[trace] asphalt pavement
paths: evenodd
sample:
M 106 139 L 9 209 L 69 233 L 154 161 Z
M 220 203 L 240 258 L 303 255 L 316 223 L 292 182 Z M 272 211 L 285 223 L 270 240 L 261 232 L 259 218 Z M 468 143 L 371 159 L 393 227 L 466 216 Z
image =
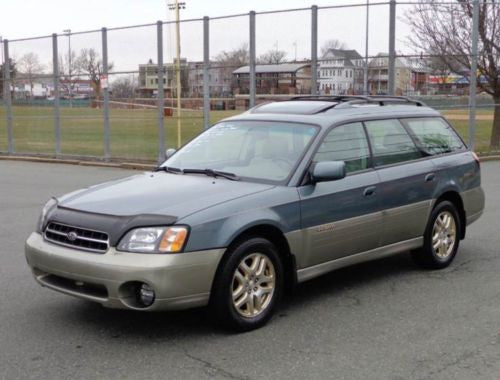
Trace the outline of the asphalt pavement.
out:
M 340 270 L 300 285 L 293 296 L 285 300 L 275 318 L 264 328 L 244 334 L 230 334 L 209 323 L 207 308 L 178 312 L 146 313 L 106 309 L 98 305 L 44 289 L 35 283 L 25 262 L 23 246 L 26 238 L 34 229 L 41 207 L 50 196 L 63 194 L 81 187 L 138 173 L 117 169 L 7 161 L 0 161 L 0 379 L 57 379 L 64 378 L 147 379 L 151 378 L 174 379 L 226 378 L 245 379 L 500 379 L 500 162 L 483 162 L 483 184 L 486 194 L 486 209 L 482 218 L 470 227 L 453 264 L 443 271 L 427 271 L 417 268 L 405 254 Z

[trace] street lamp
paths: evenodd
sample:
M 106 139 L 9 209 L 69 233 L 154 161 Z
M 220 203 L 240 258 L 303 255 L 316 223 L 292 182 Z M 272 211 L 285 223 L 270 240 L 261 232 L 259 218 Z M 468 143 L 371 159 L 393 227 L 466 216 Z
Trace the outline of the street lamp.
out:
M 69 84 L 68 82 L 69 88 L 69 105 L 71 109 L 72 107 L 72 93 L 71 74 L 71 29 L 66 29 L 62 31 L 67 34 L 68 38 L 68 66 Z
M 180 30 L 179 9 L 185 9 L 186 5 L 185 2 L 178 2 L 178 0 L 175 0 L 175 3 L 168 4 L 169 10 L 175 10 L 176 18 L 176 54 L 177 58 L 176 67 L 176 74 L 177 102 L 177 134 L 178 139 L 177 144 L 179 148 L 181 145 L 181 83 L 180 56 Z

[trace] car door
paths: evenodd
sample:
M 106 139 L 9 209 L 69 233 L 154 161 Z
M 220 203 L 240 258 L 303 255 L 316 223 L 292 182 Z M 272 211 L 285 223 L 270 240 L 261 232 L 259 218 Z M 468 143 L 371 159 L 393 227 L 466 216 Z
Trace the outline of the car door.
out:
M 431 160 L 426 158 L 398 119 L 384 119 L 364 122 L 368 134 L 373 156 L 373 161 L 376 171 L 380 177 L 379 196 L 383 209 L 383 234 L 381 245 L 384 246 L 417 238 L 423 235 L 427 222 L 436 183 L 435 167 Z
M 299 194 L 301 202 L 301 212 L 302 234 L 305 250 L 304 266 L 311 266 L 369 250 L 378 247 L 381 234 L 381 216 L 378 190 L 379 180 L 375 171 L 371 168 L 369 147 L 362 123 L 351 123 L 334 127 L 323 139 L 313 159 L 313 163 L 321 161 L 345 161 L 347 176 L 340 180 L 310 184 L 299 187 Z

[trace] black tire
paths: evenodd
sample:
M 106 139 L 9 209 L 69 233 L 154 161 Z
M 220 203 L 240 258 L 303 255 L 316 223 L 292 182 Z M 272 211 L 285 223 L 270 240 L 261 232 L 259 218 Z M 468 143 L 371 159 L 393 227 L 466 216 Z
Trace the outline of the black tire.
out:
M 419 265 L 427 269 L 441 269 L 446 267 L 451 264 L 457 253 L 459 245 L 460 239 L 461 224 L 462 222 L 456 207 L 452 202 L 446 201 L 441 201 L 436 205 L 432 211 L 425 231 L 424 240 L 424 244 L 422 248 L 411 252 L 413 260 Z M 455 225 L 455 236 L 452 244 L 449 244 L 449 248 L 445 249 L 446 253 L 445 255 L 440 255 L 438 251 L 433 246 L 433 232 L 435 232 L 435 224 L 438 217 L 444 215 L 449 215 L 453 217 L 453 221 Z
M 217 272 L 212 289 L 210 304 L 210 310 L 217 324 L 234 331 L 249 331 L 260 327 L 267 323 L 272 316 L 282 296 L 284 280 L 284 273 L 283 266 L 277 249 L 271 242 L 266 239 L 258 237 L 251 237 L 237 243 L 226 252 Z M 268 304 L 257 316 L 243 316 L 237 309 L 233 300 L 233 282 L 236 271 L 244 259 L 253 260 L 248 256 L 257 253 L 268 258 L 272 264 L 274 271 L 274 290 L 264 304 Z M 246 296 L 246 289 L 241 296 Z M 254 296 L 252 292 L 252 308 Z

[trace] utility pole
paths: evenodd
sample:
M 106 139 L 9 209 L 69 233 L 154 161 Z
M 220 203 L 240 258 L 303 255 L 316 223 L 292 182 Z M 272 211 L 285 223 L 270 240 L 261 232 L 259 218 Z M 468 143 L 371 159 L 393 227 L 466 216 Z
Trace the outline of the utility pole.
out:
M 176 20 L 176 71 L 177 109 L 177 146 L 180 147 L 181 145 L 181 81 L 181 76 L 180 53 L 181 50 L 180 45 L 180 8 L 185 9 L 185 2 L 178 2 L 178 0 L 175 0 L 175 3 L 168 5 L 170 10 L 175 10 Z
M 68 38 L 68 63 L 69 87 L 69 105 L 71 109 L 72 107 L 72 91 L 71 72 L 71 67 L 72 63 L 71 62 L 71 29 L 66 29 L 62 31 L 67 34 Z

